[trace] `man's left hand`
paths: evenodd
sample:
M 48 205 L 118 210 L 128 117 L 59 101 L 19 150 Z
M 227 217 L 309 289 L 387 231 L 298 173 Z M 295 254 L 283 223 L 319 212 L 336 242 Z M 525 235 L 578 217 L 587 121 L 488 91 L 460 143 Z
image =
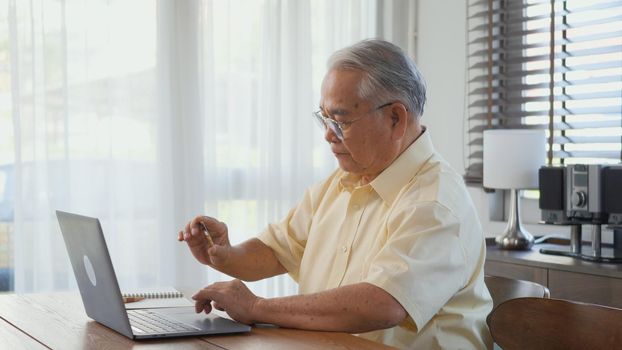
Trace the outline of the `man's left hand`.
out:
M 260 298 L 253 294 L 240 280 L 236 279 L 228 282 L 217 282 L 201 290 L 193 295 L 192 299 L 196 301 L 195 310 L 198 314 L 202 311 L 209 313 L 212 309 L 212 301 L 214 307 L 219 310 L 227 312 L 230 317 L 239 322 L 246 324 L 251 324 L 255 322 L 253 318 L 253 309 L 256 303 Z

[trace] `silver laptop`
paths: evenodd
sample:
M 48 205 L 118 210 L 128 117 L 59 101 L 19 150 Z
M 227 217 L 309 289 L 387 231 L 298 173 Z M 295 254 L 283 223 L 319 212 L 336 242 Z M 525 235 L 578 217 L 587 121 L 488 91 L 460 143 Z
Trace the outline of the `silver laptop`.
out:
M 182 307 L 126 310 L 105 241 L 101 225 L 98 219 L 64 212 L 56 211 L 57 216 L 87 315 L 96 321 L 132 339 L 147 339 L 163 337 L 173 337 L 250 332 L 250 326 L 212 315 L 196 314 L 193 307 Z

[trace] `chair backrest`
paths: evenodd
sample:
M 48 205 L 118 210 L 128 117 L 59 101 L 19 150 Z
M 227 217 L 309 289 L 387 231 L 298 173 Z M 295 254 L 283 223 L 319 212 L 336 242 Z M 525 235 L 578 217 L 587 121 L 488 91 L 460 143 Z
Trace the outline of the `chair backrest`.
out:
M 526 297 L 532 297 L 549 298 L 550 294 L 548 288 L 537 283 L 533 282 L 513 279 L 495 276 L 487 276 L 485 278 L 485 282 L 492 297 L 493 301 L 493 308 L 510 299 Z
M 622 310 L 598 305 L 556 299 L 534 298 L 519 298 L 506 301 L 497 306 L 488 317 L 488 323 L 494 342 L 504 350 L 525 349 L 562 349 L 566 350 L 579 349 L 622 349 Z

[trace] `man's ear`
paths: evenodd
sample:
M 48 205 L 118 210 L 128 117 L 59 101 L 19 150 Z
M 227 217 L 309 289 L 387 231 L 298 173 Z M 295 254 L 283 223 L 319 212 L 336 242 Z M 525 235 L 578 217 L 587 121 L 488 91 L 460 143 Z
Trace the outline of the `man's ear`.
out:
M 403 138 L 406 132 L 409 122 L 409 117 L 408 112 L 405 105 L 401 103 L 397 102 L 391 106 L 390 111 L 391 115 L 390 116 L 392 124 L 392 128 L 393 138 L 397 140 Z

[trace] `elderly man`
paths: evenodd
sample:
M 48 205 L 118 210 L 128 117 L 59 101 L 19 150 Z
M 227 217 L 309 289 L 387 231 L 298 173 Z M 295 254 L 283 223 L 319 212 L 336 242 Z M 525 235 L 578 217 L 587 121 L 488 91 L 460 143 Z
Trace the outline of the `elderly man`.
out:
M 480 224 L 462 179 L 434 150 L 429 133 L 420 122 L 425 100 L 425 87 L 421 76 L 413 62 L 395 45 L 379 40 L 366 40 L 337 52 L 329 59 L 329 69 L 323 81 L 320 108 L 314 115 L 325 131 L 325 137 L 340 167 L 323 182 L 308 189 L 301 201 L 281 222 L 269 225 L 258 237 L 234 246 L 230 245 L 226 225 L 211 217 L 197 216 L 179 234 L 179 240 L 184 240 L 197 260 L 237 279 L 229 282 L 214 283 L 195 294 L 197 312 L 210 312 L 212 307 L 226 311 L 232 318 L 244 323 L 269 323 L 291 328 L 358 333 L 363 337 L 401 348 L 439 348 L 466 349 L 490 347 L 491 341 L 484 319 L 493 306 L 484 281 L 485 242 Z M 288 272 L 299 285 L 300 295 L 268 299 L 256 297 L 240 280 L 253 281 Z

